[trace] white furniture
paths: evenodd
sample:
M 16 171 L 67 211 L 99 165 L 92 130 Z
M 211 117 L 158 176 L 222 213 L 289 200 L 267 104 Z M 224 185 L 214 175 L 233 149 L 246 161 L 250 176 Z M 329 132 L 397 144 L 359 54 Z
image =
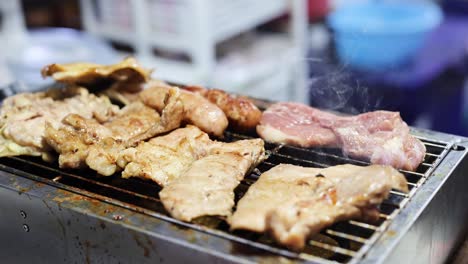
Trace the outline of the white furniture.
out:
M 81 0 L 83 23 L 86 30 L 94 34 L 132 47 L 137 57 L 143 64 L 155 68 L 155 77 L 178 83 L 189 83 L 221 88 L 268 99 L 305 101 L 307 69 L 305 40 L 307 32 L 306 4 L 305 0 L 115 0 Z M 290 58 L 286 61 L 274 61 L 275 57 L 279 58 L 281 54 L 275 54 L 270 72 L 260 76 L 251 76 L 245 82 L 245 86 L 241 84 L 230 85 L 229 76 L 214 76 L 222 71 L 217 70 L 221 61 L 216 58 L 216 45 L 239 34 L 289 12 L 291 29 L 286 35 L 290 44 L 277 52 Z M 169 57 L 154 54 L 154 47 L 163 53 L 182 54 L 191 59 L 186 62 Z
M 0 14 L 1 18 L 0 29 L 0 86 L 4 86 L 13 82 L 14 81 L 14 77 L 10 70 L 7 62 L 16 58 L 12 57 L 18 54 L 14 52 L 24 47 L 27 41 L 27 36 L 21 4 L 19 0 L 11 0 L 9 1 L 0 1 Z

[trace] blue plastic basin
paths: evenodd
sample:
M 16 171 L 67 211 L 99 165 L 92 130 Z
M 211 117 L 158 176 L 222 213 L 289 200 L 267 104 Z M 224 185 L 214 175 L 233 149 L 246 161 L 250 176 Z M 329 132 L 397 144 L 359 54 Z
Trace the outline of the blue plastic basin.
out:
M 335 32 L 335 40 L 338 57 L 343 63 L 359 69 L 375 71 L 401 65 L 409 61 L 422 45 L 428 33 L 441 23 L 442 13 L 437 5 L 428 2 L 412 3 L 374 3 L 369 4 L 347 5 L 336 10 L 328 16 L 328 23 Z

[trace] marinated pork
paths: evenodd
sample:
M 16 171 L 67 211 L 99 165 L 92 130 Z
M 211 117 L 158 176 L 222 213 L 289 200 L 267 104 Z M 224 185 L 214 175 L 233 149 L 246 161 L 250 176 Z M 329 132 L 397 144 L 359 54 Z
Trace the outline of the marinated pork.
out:
M 182 119 L 183 109 L 180 103 L 178 89 L 173 89 L 165 101 L 166 105 L 162 112 L 162 116 L 156 111 L 140 102 L 135 102 L 126 106 L 112 119 L 102 124 L 94 119 L 85 118 L 79 115 L 69 115 L 64 118 L 61 126 L 57 128 L 51 125 L 46 126 L 45 140 L 59 153 L 59 166 L 62 168 L 80 168 L 88 166 L 102 175 L 111 175 L 121 168 L 116 164 L 122 151 L 142 141 L 162 133 L 167 132 L 179 127 Z
M 207 134 L 196 127 L 190 125 L 185 128 L 178 129 L 164 136 L 157 137 L 145 142 L 141 142 L 137 147 L 126 149 L 119 162 L 120 166 L 125 167 L 121 177 L 137 177 L 154 181 L 164 188 L 159 194 L 162 202 L 167 211 L 174 217 L 186 221 L 190 221 L 197 217 L 205 215 L 215 215 L 226 216 L 230 214 L 234 203 L 234 190 L 247 172 L 264 159 L 263 139 L 242 140 L 230 143 L 219 142 L 210 140 Z
M 51 64 L 44 67 L 41 72 L 43 77 L 47 77 L 49 76 L 59 82 L 70 84 L 76 84 L 86 86 L 93 86 L 105 82 L 109 83 L 116 82 L 131 84 L 136 83 L 142 83 L 148 81 L 150 77 L 151 71 L 140 66 L 134 58 L 129 57 L 120 62 L 112 65 L 103 65 L 91 63 L 79 63 L 57 64 Z
M 229 126 L 236 131 L 244 132 L 254 130 L 257 124 L 259 123 L 262 113 L 250 100 L 244 97 L 234 96 L 224 91 L 217 89 L 206 89 L 202 87 L 194 86 L 189 86 L 184 88 L 186 89 L 199 94 L 206 98 L 211 102 L 215 104 L 223 110 L 229 121 Z
M 359 219 L 374 220 L 378 215 L 376 208 L 388 195 L 392 188 L 407 192 L 407 182 L 403 175 L 390 166 L 374 165 L 363 167 L 352 165 L 342 165 L 326 168 L 308 168 L 286 164 L 281 164 L 264 173 L 260 177 L 249 189 L 243 198 L 238 202 L 236 211 L 229 220 L 232 229 L 243 229 L 258 232 L 270 232 L 277 242 L 294 250 L 301 250 L 305 245 L 306 239 L 324 228 L 336 222 L 351 219 Z
M 264 144 L 262 139 L 252 139 L 250 140 L 242 140 L 230 143 L 216 143 L 211 148 L 208 155 L 193 162 L 189 168 L 178 177 L 169 183 L 159 194 L 161 201 L 168 212 L 175 218 L 185 221 L 190 221 L 198 217 L 207 215 L 230 216 L 234 205 L 234 190 L 247 173 L 260 162 L 264 159 Z
M 102 122 L 106 121 L 113 117 L 118 111 L 118 107 L 110 103 L 109 99 L 103 96 L 99 97 L 89 93 L 86 89 L 77 87 L 70 87 L 66 89 L 56 90 L 46 92 L 28 93 L 19 94 L 6 98 L 3 102 L 0 112 L 0 124 L 1 128 L 0 145 L 0 156 L 30 155 L 37 156 L 42 156 L 44 160 L 51 160 L 53 156 L 49 153 L 51 149 L 44 139 L 46 123 L 47 121 L 51 127 L 56 129 L 61 126 L 61 120 L 66 116 L 70 114 L 78 114 L 86 118 L 93 118 Z
M 122 174 L 122 178 L 137 177 L 151 180 L 164 187 L 180 175 L 190 167 L 193 162 L 207 155 L 209 147 L 213 142 L 209 139 L 208 135 L 196 127 L 191 125 L 175 130 L 166 135 L 153 138 L 147 142 L 142 142 L 135 147 L 126 149 L 123 153 L 119 160 L 119 165 L 125 168 Z
M 339 116 L 297 103 L 277 103 L 268 108 L 263 114 L 260 123 L 257 127 L 258 134 L 267 141 L 278 143 L 284 143 L 304 147 L 338 147 L 342 149 L 344 154 L 351 157 L 365 159 L 374 164 L 390 165 L 396 168 L 414 171 L 424 159 L 426 149 L 422 142 L 411 135 L 408 127 L 397 112 L 381 111 L 371 112 L 349 117 Z
M 184 121 L 189 124 L 195 125 L 205 132 L 219 137 L 222 136 L 224 131 L 228 125 L 228 121 L 225 114 L 220 108 L 203 97 L 197 94 L 187 91 L 181 91 L 180 99 L 184 107 Z M 141 101 L 147 105 L 160 111 L 164 105 L 164 99 L 171 88 L 170 86 L 159 81 L 152 81 L 147 84 L 145 89 L 139 95 Z

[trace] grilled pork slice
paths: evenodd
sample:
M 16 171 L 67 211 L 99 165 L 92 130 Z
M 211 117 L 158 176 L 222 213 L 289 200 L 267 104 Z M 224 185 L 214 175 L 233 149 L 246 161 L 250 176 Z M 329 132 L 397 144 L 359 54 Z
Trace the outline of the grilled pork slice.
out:
M 59 159 L 59 166 L 63 168 L 79 168 L 88 166 L 102 175 L 111 175 L 116 172 L 119 168 L 117 161 L 123 150 L 151 137 L 174 129 L 180 126 L 182 118 L 183 109 L 178 99 L 179 94 L 177 90 L 173 90 L 166 102 L 167 104 L 164 109 L 161 117 L 155 110 L 146 106 L 140 102 L 135 102 L 125 107 L 111 120 L 102 124 L 93 119 L 88 119 L 78 115 L 68 115 L 63 120 L 63 125 L 57 128 L 47 124 L 45 138 L 50 145 L 60 154 Z
M 186 221 L 190 221 L 197 217 L 205 215 L 217 215 L 226 216 L 230 214 L 234 203 L 234 190 L 246 173 L 264 159 L 264 145 L 261 139 L 242 140 L 230 143 L 219 142 L 210 140 L 207 134 L 196 127 L 190 126 L 178 129 L 164 136 L 157 137 L 145 142 L 141 142 L 137 147 L 126 149 L 119 161 L 119 165 L 125 168 L 121 176 L 125 178 L 136 177 L 152 180 L 164 188 L 159 194 L 162 202 L 168 212 L 174 217 Z
M 125 168 L 122 174 L 122 178 L 137 177 L 145 179 L 149 179 L 164 187 L 180 175 L 190 167 L 193 162 L 207 155 L 209 147 L 213 142 L 209 139 L 208 135 L 196 127 L 191 125 L 175 130 L 168 134 L 163 136 L 153 138 L 147 142 L 142 142 L 135 147 L 126 149 L 123 153 L 118 162 L 121 167 Z
M 195 125 L 205 132 L 217 136 L 222 136 L 224 131 L 228 125 L 228 121 L 225 114 L 220 108 L 203 97 L 197 94 L 187 91 L 181 90 L 181 94 L 180 98 L 185 110 L 184 121 L 189 124 Z M 140 93 L 139 98 L 145 104 L 158 110 L 159 112 L 164 105 L 164 99 L 171 87 L 168 85 L 159 81 L 154 80 L 149 82 L 144 90 Z
M 202 87 L 194 86 L 189 86 L 184 88 L 184 89 L 197 93 L 201 95 L 222 109 L 229 121 L 229 126 L 234 130 L 242 132 L 254 130 L 260 120 L 262 113 L 255 105 L 255 104 L 245 97 L 240 97 L 234 96 L 224 91 L 217 89 L 206 89 Z
M 104 81 L 110 82 L 137 83 L 141 83 L 149 80 L 151 71 L 143 68 L 138 64 L 134 58 L 128 57 L 120 62 L 112 65 L 103 65 L 91 63 L 80 63 L 58 64 L 51 64 L 44 67 L 41 72 L 42 76 L 46 77 L 50 76 L 57 81 L 62 83 L 75 84 L 86 86 L 92 86 L 103 82 Z
M 372 220 L 378 215 L 375 209 L 388 195 L 392 188 L 407 192 L 407 182 L 403 175 L 396 170 L 389 166 L 375 165 L 364 167 L 346 164 L 327 168 L 308 168 L 286 164 L 281 164 L 264 173 L 260 177 L 249 189 L 243 198 L 238 202 L 237 209 L 229 220 L 232 229 L 243 229 L 258 232 L 270 231 L 277 242 L 294 250 L 299 250 L 303 248 L 307 238 L 335 222 L 350 219 L 361 219 Z
M 424 159 L 426 149 L 421 141 L 410 135 L 409 128 L 397 112 L 381 111 L 376 111 L 348 117 L 339 116 L 297 103 L 277 103 L 268 108 L 263 114 L 260 123 L 257 127 L 258 134 L 264 139 L 271 142 L 289 144 L 304 147 L 340 147 L 347 156 L 365 159 L 374 164 L 390 165 L 396 168 L 414 171 Z
M 53 90 L 47 92 L 27 93 L 18 94 L 4 99 L 0 112 L 0 156 L 8 156 L 25 155 L 42 156 L 44 160 L 52 160 L 52 155 L 48 152 L 52 150 L 44 140 L 46 123 L 47 121 L 52 128 L 57 128 L 61 126 L 61 120 L 66 116 L 73 113 L 78 114 L 86 118 L 94 118 L 102 122 L 106 121 L 113 117 L 118 110 L 118 107 L 110 103 L 109 99 L 103 96 L 99 97 L 88 93 L 87 89 L 76 87 L 68 87 L 67 89 Z
M 188 221 L 201 216 L 209 215 L 230 216 L 234 205 L 234 190 L 247 173 L 260 162 L 264 159 L 264 142 L 260 139 L 252 139 L 250 140 L 242 140 L 231 143 L 215 143 L 216 146 L 211 148 L 209 155 L 193 162 L 189 168 L 178 177 L 169 183 L 159 194 L 161 201 L 168 212 L 174 217 L 184 221 Z

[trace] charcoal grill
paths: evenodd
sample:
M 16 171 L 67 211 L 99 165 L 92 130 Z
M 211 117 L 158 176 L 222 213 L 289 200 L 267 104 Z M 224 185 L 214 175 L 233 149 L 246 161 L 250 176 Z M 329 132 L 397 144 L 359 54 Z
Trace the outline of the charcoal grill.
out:
M 279 263 L 396 263 L 440 263 L 447 259 L 465 234 L 468 221 L 468 193 L 466 189 L 468 180 L 467 139 L 456 136 L 426 130 L 412 129 L 412 133 L 426 144 L 427 152 L 424 161 L 415 172 L 401 171 L 407 178 L 410 191 L 408 195 L 394 190 L 380 207 L 380 220 L 372 224 L 356 221 L 348 221 L 335 224 L 310 239 L 306 248 L 301 252 L 292 252 L 276 244 L 266 235 L 242 231 L 229 232 L 229 227 L 223 219 L 214 217 L 199 218 L 193 223 L 186 223 L 170 217 L 164 209 L 158 197 L 159 187 L 154 183 L 136 179 L 122 179 L 117 175 L 109 177 L 99 177 L 94 171 L 60 170 L 57 165 L 42 162 L 39 158 L 25 157 L 0 158 L 0 260 L 4 263 L 109 263 L 152 263 L 156 262 L 183 263 L 190 262 L 209 263 L 213 262 L 240 263 L 264 262 Z M 266 143 L 269 157 L 248 176 L 235 191 L 237 201 L 261 173 L 280 163 L 289 163 L 304 166 L 324 167 L 347 163 L 363 165 L 368 163 L 343 156 L 338 149 L 307 149 Z M 226 131 L 225 140 L 229 141 L 252 137 Z

